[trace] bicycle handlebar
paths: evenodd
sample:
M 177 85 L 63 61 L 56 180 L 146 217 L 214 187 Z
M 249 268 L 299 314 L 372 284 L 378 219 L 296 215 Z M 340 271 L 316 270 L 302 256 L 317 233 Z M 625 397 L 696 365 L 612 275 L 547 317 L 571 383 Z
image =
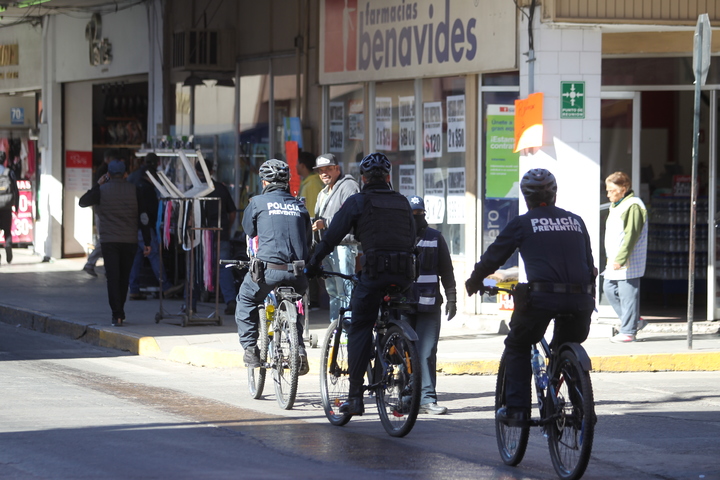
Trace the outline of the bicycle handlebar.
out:
M 352 281 L 356 284 L 358 280 L 357 275 L 349 275 L 338 272 L 335 272 L 322 270 L 322 273 L 319 275 L 323 278 L 325 278 L 333 276 L 339 277 L 348 280 Z
M 479 290 L 480 294 L 485 293 L 491 296 L 494 296 L 501 292 L 507 293 L 512 296 L 514 294 L 514 290 L 495 286 L 484 286 Z
M 222 258 L 219 262 L 220 265 L 225 265 L 225 268 L 229 268 L 234 267 L 240 269 L 245 267 L 249 267 L 250 263 L 250 261 L 240 260 L 222 260 Z

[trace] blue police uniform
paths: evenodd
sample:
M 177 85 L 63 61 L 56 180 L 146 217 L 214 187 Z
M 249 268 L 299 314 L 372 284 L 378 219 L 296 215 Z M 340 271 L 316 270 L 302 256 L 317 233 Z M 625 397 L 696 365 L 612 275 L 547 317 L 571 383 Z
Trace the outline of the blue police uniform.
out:
M 384 293 L 391 284 L 405 289 L 409 288 L 415 277 L 414 267 L 415 227 L 411 208 L 406 198 L 393 190 L 385 183 L 373 183 L 364 186 L 362 191 L 348 198 L 334 218 L 322 241 L 318 244 L 310 265 L 319 265 L 323 258 L 333 250 L 351 230 L 360 242 L 364 253 L 361 259 L 362 268 L 357 286 L 353 289 L 351 300 L 352 319 L 348 334 L 348 355 L 350 388 L 349 397 L 361 398 L 363 379 L 372 351 L 372 331 Z
M 529 284 L 529 292 L 526 304 L 517 296 L 510 324 L 510 332 L 505 341 L 505 358 L 507 363 L 506 402 L 508 407 L 529 409 L 531 404 L 531 345 L 538 342 L 544 334 L 550 321 L 558 314 L 570 314 L 570 319 L 555 322 L 553 343 L 557 345 L 566 342 L 582 342 L 587 338 L 592 312 L 595 306 L 594 295 L 595 272 L 589 236 L 583 220 L 575 214 L 554 206 L 541 206 L 513 219 L 482 256 L 480 261 L 475 266 L 471 280 L 476 283 L 498 270 L 518 248 L 523 259 Z
M 304 294 L 308 287 L 307 277 L 302 273 L 296 276 L 293 271 L 292 262 L 302 260 L 307 261 L 312 237 L 310 218 L 304 203 L 286 191 L 286 185 L 279 187 L 275 184 L 269 184 L 265 189 L 263 194 L 252 197 L 243 215 L 242 226 L 245 233 L 251 237 L 258 236 L 258 249 L 255 256 L 265 264 L 265 282 L 257 283 L 251 279 L 251 275 L 246 275 L 239 291 L 235 316 L 241 345 L 246 350 L 256 345 L 258 337 L 258 306 L 277 285 L 292 286 L 298 294 Z M 301 346 L 304 350 L 303 335 L 304 315 L 298 315 L 297 323 Z

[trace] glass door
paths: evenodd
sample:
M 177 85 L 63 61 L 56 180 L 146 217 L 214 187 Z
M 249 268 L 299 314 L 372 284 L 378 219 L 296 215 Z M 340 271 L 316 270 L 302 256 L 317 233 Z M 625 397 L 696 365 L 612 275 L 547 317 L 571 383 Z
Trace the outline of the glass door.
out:
M 603 92 L 601 99 L 601 151 L 600 168 L 601 174 L 598 180 L 601 184 L 600 189 L 600 251 L 593 254 L 598 260 L 598 268 L 603 271 L 607 263 L 604 248 L 605 223 L 610 205 L 606 195 L 604 180 L 610 174 L 617 171 L 623 171 L 631 177 L 633 190 L 645 200 L 647 196 L 647 184 L 641 181 L 640 154 L 640 92 Z M 602 291 L 602 277 L 600 277 L 599 287 L 601 292 L 598 308 L 600 317 L 611 317 L 615 316 Z

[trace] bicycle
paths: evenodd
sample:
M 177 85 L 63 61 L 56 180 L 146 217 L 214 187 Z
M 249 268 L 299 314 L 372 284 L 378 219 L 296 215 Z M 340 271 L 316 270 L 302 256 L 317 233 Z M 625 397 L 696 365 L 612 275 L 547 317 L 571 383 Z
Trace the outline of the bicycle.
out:
M 578 343 L 567 342 L 553 349 L 543 337 L 539 343 L 532 347 L 533 375 L 539 418 L 532 418 L 524 425 L 511 425 L 495 420 L 497 442 L 501 458 L 506 465 L 515 466 L 522 461 L 527 447 L 530 427 L 539 426 L 548 440 L 548 445 L 553 466 L 558 476 L 564 480 L 575 480 L 581 478 L 588 465 L 592 448 L 596 418 L 590 372 L 592 368 L 591 361 L 584 348 Z M 495 411 L 505 406 L 505 379 L 506 365 L 504 356 L 500 360 L 495 397 Z M 501 291 L 513 295 L 514 290 L 495 287 L 484 287 L 483 291 L 492 296 Z M 539 356 L 538 345 L 543 351 L 547 364 Z
M 414 343 L 418 338 L 411 326 L 398 315 L 399 311 L 410 308 L 402 293 L 391 287 L 386 293 L 381 304 L 378 318 L 373 328 L 373 353 L 367 369 L 368 384 L 362 389 L 374 395 L 381 422 L 387 433 L 394 437 L 403 437 L 411 431 L 416 421 L 419 409 L 421 383 L 419 358 Z M 352 416 L 339 411 L 340 406 L 348 400 L 349 380 L 346 326 L 350 319 L 349 309 L 342 308 L 338 319 L 334 320 L 328 328 L 322 347 L 320 377 L 322 404 L 326 415 L 331 424 L 338 426 L 346 425 Z M 336 276 L 357 284 L 357 277 L 336 272 L 323 271 L 321 277 Z
M 249 393 L 255 399 L 260 399 L 263 393 L 267 370 L 271 369 L 277 401 L 280 407 L 286 410 L 292 409 L 297 393 L 300 366 L 299 337 L 297 326 L 298 305 L 304 310 L 303 297 L 290 286 L 276 286 L 258 307 L 259 323 L 258 349 L 261 363 L 260 367 L 247 367 Z M 240 269 L 248 268 L 251 262 L 238 260 L 221 260 L 220 264 Z

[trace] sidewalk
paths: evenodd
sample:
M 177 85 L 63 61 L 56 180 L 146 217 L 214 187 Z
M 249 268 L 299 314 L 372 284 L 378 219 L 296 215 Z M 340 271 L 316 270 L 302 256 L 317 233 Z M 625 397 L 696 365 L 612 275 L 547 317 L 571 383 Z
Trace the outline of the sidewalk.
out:
M 85 259 L 65 259 L 44 263 L 28 249 L 14 249 L 14 264 L 1 263 L 0 271 L 0 322 L 84 341 L 96 345 L 162 359 L 208 367 L 244 367 L 233 316 L 222 314 L 225 306 L 220 304 L 223 325 L 193 325 L 181 327 L 182 319 L 176 315 L 184 302 L 180 299 L 163 300 L 163 317 L 157 324 L 155 318 L 159 311 L 159 299 L 126 302 L 126 321 L 123 327 L 112 327 L 103 267 L 97 267 L 98 277 L 92 277 L 82 271 Z M 629 344 L 614 344 L 608 341 L 612 326 L 594 324 L 589 338 L 584 345 L 592 359 L 594 370 L 606 372 L 720 370 L 720 322 L 696 322 L 692 350 L 688 349 L 687 335 L 684 331 L 685 324 L 651 324 L 639 334 L 637 342 Z M 443 324 L 438 351 L 438 370 L 448 374 L 495 374 L 503 348 L 505 322 L 495 316 L 460 316 Z M 322 343 L 328 323 L 328 310 L 319 310 L 310 313 L 310 333 Z M 312 372 L 317 374 L 321 349 L 307 347 Z M 199 314 L 212 315 L 214 305 L 200 303 Z

